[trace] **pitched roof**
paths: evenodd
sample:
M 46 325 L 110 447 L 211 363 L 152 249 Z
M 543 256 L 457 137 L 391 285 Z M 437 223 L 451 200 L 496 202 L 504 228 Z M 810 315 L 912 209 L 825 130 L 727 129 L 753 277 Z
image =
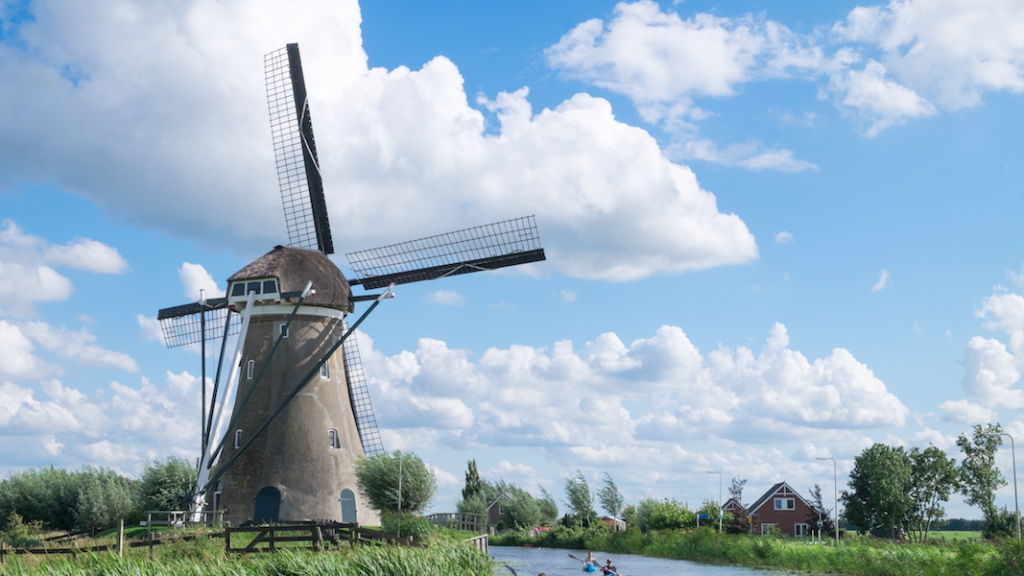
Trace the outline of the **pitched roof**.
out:
M 502 491 L 487 507 L 488 510 L 496 504 L 500 500 L 503 498 L 507 499 L 511 499 L 511 496 L 504 491 Z
M 785 487 L 797 498 L 810 508 L 810 505 L 803 497 L 786 482 L 782 481 L 774 485 L 749 507 L 749 511 L 752 515 L 757 510 L 774 495 L 781 489 Z

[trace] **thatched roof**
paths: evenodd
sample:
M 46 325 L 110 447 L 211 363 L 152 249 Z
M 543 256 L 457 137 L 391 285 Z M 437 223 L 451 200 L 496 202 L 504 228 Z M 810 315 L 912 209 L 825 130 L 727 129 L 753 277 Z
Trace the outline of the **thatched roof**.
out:
M 319 306 L 352 312 L 354 308 L 351 299 L 351 288 L 344 276 L 327 256 L 318 251 L 282 246 L 276 246 L 273 250 L 241 269 L 229 278 L 228 282 L 259 278 L 276 277 L 281 281 L 279 290 L 283 293 L 303 290 L 307 282 L 311 280 L 316 293 L 306 298 L 304 305 Z

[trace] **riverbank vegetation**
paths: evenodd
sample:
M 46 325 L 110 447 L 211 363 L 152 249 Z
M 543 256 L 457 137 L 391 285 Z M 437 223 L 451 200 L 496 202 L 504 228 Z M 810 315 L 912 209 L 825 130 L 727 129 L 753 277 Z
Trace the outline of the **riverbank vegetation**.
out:
M 160 550 L 154 560 L 149 560 L 144 551 L 133 551 L 120 558 L 113 554 L 81 554 L 78 559 L 41 557 L 9 559 L 0 568 L 0 575 L 38 576 L 99 576 L 104 575 L 159 576 L 255 576 L 289 574 L 331 574 L 341 576 L 491 576 L 492 570 L 491 561 L 486 554 L 454 539 L 440 537 L 427 548 L 359 546 L 352 550 L 345 548 L 329 552 L 294 551 L 284 550 L 271 554 L 225 556 L 222 543 L 211 541 L 182 542 Z
M 511 532 L 491 538 L 491 545 L 524 546 L 595 550 L 612 554 L 631 554 L 760 568 L 770 568 L 817 573 L 831 573 L 855 576 L 1007 576 L 1024 573 L 1024 547 L 1014 542 L 950 542 L 943 544 L 900 543 L 871 537 L 848 537 L 838 547 L 803 539 L 721 534 L 710 528 L 670 530 L 650 530 L 646 534 L 635 528 L 616 533 L 601 526 L 588 528 L 555 528 L 535 537 L 527 532 Z

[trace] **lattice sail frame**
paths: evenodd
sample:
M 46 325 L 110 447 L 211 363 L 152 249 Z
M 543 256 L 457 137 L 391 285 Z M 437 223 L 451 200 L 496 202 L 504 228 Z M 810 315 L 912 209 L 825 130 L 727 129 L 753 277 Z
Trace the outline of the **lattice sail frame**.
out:
M 199 312 L 159 319 L 164 342 L 168 349 L 193 344 L 199 344 L 202 338 L 202 323 Z M 208 343 L 218 341 L 224 334 L 224 323 L 229 321 L 228 336 L 233 336 L 239 334 L 241 322 L 241 314 L 233 313 L 227 308 L 220 308 L 206 311 L 205 327 L 206 331 L 206 339 Z
M 544 260 L 545 256 L 541 246 L 534 215 L 460 230 L 402 243 L 346 254 L 350 267 L 364 278 L 349 281 L 353 284 L 362 284 L 365 289 L 380 288 L 393 282 L 398 284 L 440 278 L 446 276 L 493 269 Z
M 326 254 L 333 254 L 334 250 L 328 221 L 321 177 L 297 44 L 290 44 L 283 48 L 265 55 L 265 73 L 272 140 L 289 242 L 290 246 L 318 250 Z
M 355 334 L 353 334 L 342 343 L 343 361 L 349 394 L 356 425 L 365 456 L 368 457 L 385 452 L 372 406 Z M 343 332 L 348 329 L 343 323 Z

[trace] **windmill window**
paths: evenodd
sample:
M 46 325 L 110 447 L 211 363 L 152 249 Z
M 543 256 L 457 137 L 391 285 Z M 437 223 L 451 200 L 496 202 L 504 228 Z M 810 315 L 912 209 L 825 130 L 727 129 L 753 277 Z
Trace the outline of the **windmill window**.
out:
M 215 489 L 214 493 L 213 502 L 213 511 L 220 511 L 220 503 L 222 492 L 222 482 L 218 482 Z
M 262 283 L 258 281 L 254 282 L 247 282 L 247 288 L 246 290 L 248 294 L 253 292 L 258 295 L 261 294 Z
M 284 324 L 281 324 L 279 329 L 280 337 L 283 338 L 288 338 L 289 334 L 288 325 L 283 323 Z
M 251 379 L 253 378 L 254 368 L 254 360 L 249 360 L 247 363 L 246 373 L 247 375 L 247 379 Z
M 245 294 L 245 282 L 238 282 L 240 283 L 235 283 L 232 287 L 231 297 L 244 296 Z
M 329 370 L 328 361 L 324 361 L 320 368 L 320 373 L 322 378 L 326 379 L 330 379 L 330 374 Z
M 266 294 L 276 293 L 278 292 L 275 280 L 267 280 L 263 282 L 263 293 Z
M 337 432 L 334 428 L 329 430 L 329 440 L 331 449 L 340 449 L 340 443 Z
M 235 433 L 234 446 L 235 450 L 239 448 L 241 443 L 242 431 L 241 429 L 237 429 Z

